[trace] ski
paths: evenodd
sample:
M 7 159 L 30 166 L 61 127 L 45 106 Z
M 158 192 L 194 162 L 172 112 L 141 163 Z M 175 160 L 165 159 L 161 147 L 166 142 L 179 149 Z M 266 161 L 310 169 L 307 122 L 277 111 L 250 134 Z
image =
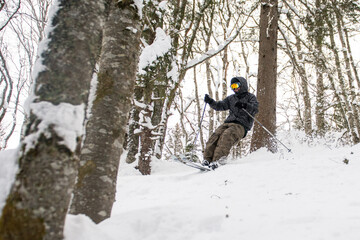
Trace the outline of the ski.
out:
M 202 171 L 211 171 L 213 170 L 205 166 L 203 166 L 194 162 L 192 162 L 184 158 L 179 157 L 175 156 L 173 156 L 172 159 L 183 164 L 190 167 L 198 169 Z

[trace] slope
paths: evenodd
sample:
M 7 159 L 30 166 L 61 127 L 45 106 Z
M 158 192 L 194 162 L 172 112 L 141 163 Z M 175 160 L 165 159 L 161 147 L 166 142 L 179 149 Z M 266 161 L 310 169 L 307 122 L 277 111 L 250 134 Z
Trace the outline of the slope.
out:
M 243 158 L 230 160 L 228 164 L 215 171 L 204 173 L 170 161 L 161 161 L 153 163 L 153 176 L 141 176 L 129 165 L 121 164 L 118 180 L 117 201 L 114 206 L 111 218 L 97 225 L 93 224 L 87 217 L 68 215 L 65 232 L 66 240 L 113 240 L 117 239 L 138 240 L 155 240 L 164 239 L 168 240 L 237 239 L 256 240 L 260 239 L 281 240 L 315 240 L 319 239 L 333 240 L 337 239 L 356 240 L 360 239 L 360 182 L 358 177 L 360 170 L 360 144 L 353 147 L 340 147 L 324 142 L 305 142 L 300 138 L 287 138 L 292 147 L 293 153 L 282 153 L 273 154 L 262 149 Z

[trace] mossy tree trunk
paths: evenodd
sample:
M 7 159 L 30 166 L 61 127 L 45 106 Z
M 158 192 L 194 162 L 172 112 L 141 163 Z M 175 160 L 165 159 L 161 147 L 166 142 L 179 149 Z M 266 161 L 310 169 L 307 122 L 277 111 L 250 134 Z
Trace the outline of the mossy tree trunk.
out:
M 76 214 L 84 214 L 90 217 L 95 223 L 99 223 L 105 219 L 110 217 L 113 204 L 115 200 L 117 173 L 121 154 L 123 150 L 123 144 L 126 132 L 126 128 L 133 95 L 139 54 L 140 34 L 140 28 L 138 11 L 133 5 L 112 0 L 110 2 L 109 15 L 105 23 L 103 35 L 102 51 L 100 61 L 100 67 L 98 75 L 98 83 L 94 101 L 92 106 L 91 115 L 86 127 L 86 138 L 81 152 L 79 174 L 75 190 L 71 209 L 71 213 Z
M 63 227 L 77 173 L 78 163 L 77 155 L 82 135 L 85 108 L 87 104 L 90 81 L 99 53 L 101 42 L 101 31 L 103 19 L 104 6 L 103 1 L 72 1 L 58 0 L 59 7 L 51 23 L 54 27 L 48 36 L 48 46 L 42 53 L 38 67 L 43 66 L 43 70 L 36 76 L 35 97 L 30 104 L 30 112 L 29 121 L 26 127 L 25 137 L 21 144 L 21 151 L 19 155 L 19 172 L 3 209 L 0 221 L 0 240 L 36 240 L 40 239 L 53 240 L 63 239 Z

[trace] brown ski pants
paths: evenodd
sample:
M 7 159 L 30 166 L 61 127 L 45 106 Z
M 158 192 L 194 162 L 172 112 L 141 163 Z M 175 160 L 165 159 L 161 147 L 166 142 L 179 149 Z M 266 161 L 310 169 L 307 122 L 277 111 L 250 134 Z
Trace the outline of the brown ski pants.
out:
M 220 125 L 210 137 L 206 145 L 204 155 L 204 159 L 210 162 L 218 161 L 221 158 L 228 155 L 233 145 L 239 140 L 244 137 L 245 133 L 244 127 L 239 124 L 233 123 L 225 123 Z

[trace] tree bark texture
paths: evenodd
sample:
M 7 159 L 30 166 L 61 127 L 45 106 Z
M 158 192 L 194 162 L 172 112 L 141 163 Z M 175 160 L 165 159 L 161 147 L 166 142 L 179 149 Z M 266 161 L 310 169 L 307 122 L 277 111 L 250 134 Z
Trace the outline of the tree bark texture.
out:
M 343 74 L 341 66 L 341 62 L 338 50 L 336 46 L 335 37 L 335 33 L 334 29 L 333 24 L 329 16 L 327 16 L 326 20 L 329 30 L 330 44 L 330 48 L 334 55 L 335 59 L 335 63 L 338 81 L 339 83 L 341 95 L 341 102 L 337 102 L 341 106 L 342 104 L 345 111 L 345 116 L 344 121 L 346 125 L 344 126 L 348 129 L 354 143 L 358 143 L 360 141 L 356 127 L 356 120 L 354 115 L 356 112 L 351 108 L 353 107 L 349 99 L 350 99 L 349 94 L 347 90 L 348 87 L 351 88 L 351 86 L 346 86 L 345 80 Z
M 354 143 L 358 143 L 360 141 L 359 136 L 360 138 L 360 129 L 359 108 L 357 102 L 357 91 L 355 85 L 354 86 L 355 79 L 353 76 L 351 68 L 350 55 L 349 57 L 350 52 L 348 52 L 348 47 L 345 40 L 344 32 L 342 14 L 341 16 L 340 8 L 339 10 L 334 2 L 333 1 L 333 5 L 335 10 L 335 14 L 337 22 L 337 26 L 339 39 L 341 43 L 343 56 L 343 59 L 345 63 L 346 69 L 345 71 L 348 79 L 349 96 L 350 102 L 350 107 L 353 114 L 355 125 L 357 130 L 355 130 L 357 137 L 354 138 Z
M 140 159 L 140 148 L 139 150 L 140 135 L 137 131 L 141 129 L 139 122 L 140 118 L 141 107 L 135 104 L 131 109 L 126 148 L 128 152 L 126 162 L 131 163 L 135 161 Z M 155 14 L 158 10 L 154 5 L 155 1 L 144 5 L 143 13 L 145 17 L 143 17 L 141 25 L 142 26 L 141 33 L 141 38 L 147 42 L 148 46 L 152 44 L 156 37 L 156 28 L 159 27 L 162 21 L 159 20 L 159 15 Z M 144 99 L 143 96 L 147 94 L 146 92 L 152 92 L 155 88 L 152 82 L 147 82 L 140 76 L 139 76 L 135 86 L 135 90 L 134 100 L 140 103 L 144 103 Z
M 150 175 L 151 173 L 151 163 L 152 157 L 154 153 L 153 148 L 153 142 L 151 138 L 152 136 L 152 129 L 148 127 L 149 123 L 151 123 L 151 111 L 147 108 L 143 110 L 142 111 L 140 115 L 140 125 L 142 125 L 142 130 L 140 136 L 140 140 L 141 144 L 139 152 L 140 156 L 138 164 L 139 171 L 140 171 L 142 175 Z
M 315 109 L 316 121 L 317 135 L 324 136 L 326 131 L 325 110 L 325 94 L 324 74 L 325 70 L 324 68 L 325 64 L 324 60 L 321 56 L 323 46 L 323 42 L 325 35 L 324 28 L 324 24 L 323 13 L 320 7 L 321 5 L 321 0 L 316 0 L 315 4 L 316 8 L 315 15 L 315 30 L 313 36 L 313 40 L 315 47 L 314 56 L 316 72 L 316 104 Z
M 158 56 L 157 60 L 144 68 L 145 74 L 139 75 L 138 80 L 139 85 L 137 87 L 142 94 L 137 100 L 146 106 L 139 111 L 139 124 L 141 131 L 139 138 L 140 143 L 138 167 L 140 172 L 144 175 L 149 175 L 151 172 L 151 165 L 150 165 L 152 157 L 161 158 L 165 135 L 163 133 L 166 129 L 166 122 L 164 119 L 168 117 L 164 111 L 164 107 L 166 100 L 166 96 L 169 85 L 169 78 L 166 74 L 172 69 L 172 49 L 162 56 Z M 147 2 L 144 10 L 146 27 L 143 32 L 143 38 L 149 45 L 153 44 L 156 37 L 156 32 L 152 30 L 163 27 L 163 22 L 155 12 L 159 11 L 157 3 L 160 1 Z
M 197 149 L 195 140 L 197 140 L 196 137 L 199 131 L 199 133 L 201 148 L 201 149 L 203 153 L 205 148 L 203 132 L 202 127 L 202 121 L 201 123 L 202 117 L 202 109 L 200 106 L 199 94 L 198 87 L 196 71 L 196 67 L 194 67 L 194 73 L 195 100 L 197 112 L 198 127 L 195 132 L 193 144 L 191 146 L 192 153 Z M 206 102 L 205 104 L 204 102 L 204 108 L 205 106 Z M 203 101 L 200 102 L 203 103 Z
M 139 147 L 139 136 L 134 132 L 140 127 L 139 124 L 139 110 L 134 106 L 133 106 L 130 112 L 129 121 L 129 126 L 127 138 L 126 149 L 128 151 L 126 161 L 129 164 L 134 162 L 138 159 L 136 157 L 137 155 L 139 150 L 138 145 Z M 137 99 L 137 97 L 134 98 Z
M 213 26 L 215 9 L 214 4 L 213 4 L 209 10 L 211 10 L 210 11 L 209 15 L 205 15 L 204 24 L 204 34 L 205 48 L 205 52 L 208 52 L 210 48 L 210 42 L 212 37 L 213 31 Z M 210 60 L 205 61 L 207 85 L 208 93 L 211 98 L 215 98 L 212 89 L 212 82 L 211 64 Z M 214 110 L 211 108 L 208 109 L 209 117 L 209 127 L 208 134 L 209 136 L 213 133 L 214 129 Z M 208 24 L 206 27 L 206 23 Z
M 72 145 L 66 144 L 64 137 L 59 129 L 63 121 L 69 120 L 59 114 L 59 121 L 47 122 L 37 109 L 38 105 L 45 107 L 44 112 L 49 109 L 56 109 L 62 104 L 74 110 L 70 117 L 77 118 L 81 129 L 84 118 L 85 106 L 87 102 L 90 82 L 95 63 L 98 57 L 101 43 L 101 31 L 103 20 L 103 12 L 104 8 L 103 1 L 69 1 L 62 0 L 58 2 L 60 7 L 52 20 L 53 29 L 49 35 L 48 48 L 43 52 L 41 61 L 45 69 L 36 76 L 35 98 L 30 105 L 30 119 L 26 127 L 25 140 L 21 143 L 22 149 L 19 158 L 19 171 L 13 186 L 5 204 L 0 221 L 0 240 L 36 240 L 40 239 L 53 240 L 63 239 L 63 228 L 66 215 L 77 172 L 78 162 L 77 153 L 81 140 L 81 133 L 74 132 L 71 137 Z
M 227 93 L 229 85 L 228 72 L 229 63 L 228 58 L 228 47 L 226 47 L 223 52 L 222 63 L 223 64 L 222 71 L 222 99 L 224 99 L 227 97 Z M 228 114 L 228 112 L 226 111 L 221 111 L 221 122 L 224 122 Z
M 275 134 L 276 128 L 276 90 L 277 68 L 277 39 L 278 17 L 277 0 L 261 0 L 260 27 L 259 59 L 258 73 L 257 92 L 257 96 L 259 103 L 259 113 L 257 117 L 260 122 L 272 133 Z M 270 135 L 263 130 L 261 126 L 255 123 L 251 146 L 251 151 L 254 151 L 262 147 L 265 147 L 271 151 L 276 151 L 276 144 Z
M 76 214 L 84 214 L 90 217 L 95 223 L 99 223 L 105 219 L 110 217 L 113 204 L 115 200 L 116 184 L 118 167 L 125 137 L 129 113 L 131 106 L 131 101 L 133 94 L 139 55 L 140 33 L 139 17 L 135 8 L 129 4 L 119 3 L 114 0 L 110 4 L 109 15 L 105 23 L 103 35 L 102 51 L 100 61 L 100 67 L 98 75 L 98 84 L 92 109 L 92 113 L 86 127 L 86 138 L 81 152 L 79 173 L 71 209 L 71 213 Z

